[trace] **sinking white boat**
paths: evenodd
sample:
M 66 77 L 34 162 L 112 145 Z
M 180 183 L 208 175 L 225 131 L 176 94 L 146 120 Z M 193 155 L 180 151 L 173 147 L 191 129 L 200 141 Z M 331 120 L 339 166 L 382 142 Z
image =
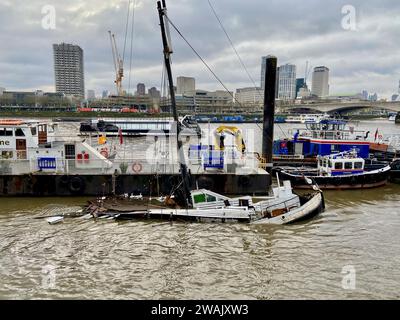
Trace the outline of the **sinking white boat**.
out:
M 130 200 L 123 199 L 118 204 L 114 199 L 110 199 L 109 206 L 107 202 L 100 202 L 99 207 L 95 215 L 101 217 L 113 218 L 117 220 L 154 219 L 181 221 L 208 222 L 239 222 L 255 224 L 287 224 L 310 218 L 323 211 L 325 207 L 323 196 L 321 190 L 315 190 L 311 194 L 303 195 L 298 195 L 293 192 L 289 181 L 284 181 L 284 185 L 273 188 L 273 195 L 265 197 L 258 197 L 244 196 L 232 198 L 204 189 L 195 190 L 191 191 L 192 208 L 177 208 L 154 206 L 142 200 L 141 203 L 129 203 Z M 93 205 L 90 207 L 93 212 Z

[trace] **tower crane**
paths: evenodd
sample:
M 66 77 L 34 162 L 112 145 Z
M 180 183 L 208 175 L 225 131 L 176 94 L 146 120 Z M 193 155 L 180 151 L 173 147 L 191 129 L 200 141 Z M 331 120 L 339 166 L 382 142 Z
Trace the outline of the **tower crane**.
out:
M 112 31 L 108 31 L 109 33 L 111 44 L 114 64 L 116 76 L 115 77 L 115 81 L 118 96 L 122 96 L 123 95 L 122 84 L 122 80 L 124 75 L 123 64 L 123 60 L 119 54 L 116 43 L 115 37 L 116 36 L 110 32 Z

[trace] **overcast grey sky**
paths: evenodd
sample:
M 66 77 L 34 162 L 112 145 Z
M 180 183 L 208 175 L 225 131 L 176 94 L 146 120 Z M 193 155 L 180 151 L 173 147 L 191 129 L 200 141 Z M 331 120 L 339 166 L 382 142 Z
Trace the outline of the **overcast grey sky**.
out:
M 330 87 L 333 94 L 359 92 L 364 89 L 386 97 L 397 91 L 400 78 L 400 1 L 396 0 L 245 0 L 211 0 L 225 27 L 253 78 L 259 85 L 261 56 L 269 54 L 277 55 L 279 64 L 292 63 L 297 65 L 297 77 L 303 77 L 307 59 L 312 66 L 325 65 L 331 69 Z M 94 89 L 98 95 L 104 89 L 114 91 L 114 73 L 108 29 L 116 33 L 119 47 L 122 52 L 127 5 L 128 0 L 29 0 L 0 0 L 0 45 L 0 86 L 10 90 L 39 90 L 54 91 L 52 44 L 64 42 L 78 44 L 83 48 L 85 56 L 85 89 Z M 252 85 L 211 11 L 207 0 L 166 0 L 170 18 L 217 73 L 230 90 Z M 144 82 L 148 88 L 152 86 L 160 87 L 162 59 L 161 39 L 155 0 L 136 0 L 132 83 Z M 182 75 L 195 77 L 197 89 L 223 89 L 173 30 L 172 39 L 174 49 L 173 64 L 174 77 Z M 342 8 L 346 5 L 352 5 L 356 11 L 356 30 L 345 30 L 342 26 Z M 42 7 L 51 4 L 56 10 L 56 29 L 45 30 L 42 26 Z M 128 88 L 128 77 L 129 61 L 125 61 L 124 87 Z

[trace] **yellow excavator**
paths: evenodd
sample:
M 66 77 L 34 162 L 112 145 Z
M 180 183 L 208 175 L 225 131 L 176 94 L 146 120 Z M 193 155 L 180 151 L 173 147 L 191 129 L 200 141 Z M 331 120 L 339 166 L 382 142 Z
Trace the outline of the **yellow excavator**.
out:
M 235 141 L 238 151 L 244 154 L 246 149 L 245 143 L 242 135 L 242 131 L 238 128 L 233 126 L 223 126 L 225 125 L 218 127 L 214 132 L 215 142 L 215 146 L 217 150 L 224 150 L 225 146 L 224 142 L 225 136 L 226 133 L 231 135 L 235 137 Z

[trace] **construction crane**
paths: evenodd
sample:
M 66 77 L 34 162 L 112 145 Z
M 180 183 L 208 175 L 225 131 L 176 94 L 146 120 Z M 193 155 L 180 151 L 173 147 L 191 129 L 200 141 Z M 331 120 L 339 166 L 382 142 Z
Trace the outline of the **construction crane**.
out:
M 116 43 L 115 37 L 116 36 L 110 32 L 112 31 L 108 31 L 109 33 L 111 44 L 114 64 L 116 76 L 114 81 L 116 85 L 117 93 L 118 97 L 123 95 L 122 85 L 122 81 L 124 74 L 123 64 L 123 60 L 119 54 Z
M 309 67 L 309 62 L 307 61 L 306 60 L 305 76 L 304 81 L 304 85 L 307 86 L 307 80 L 311 70 L 312 70 L 312 66 Z

